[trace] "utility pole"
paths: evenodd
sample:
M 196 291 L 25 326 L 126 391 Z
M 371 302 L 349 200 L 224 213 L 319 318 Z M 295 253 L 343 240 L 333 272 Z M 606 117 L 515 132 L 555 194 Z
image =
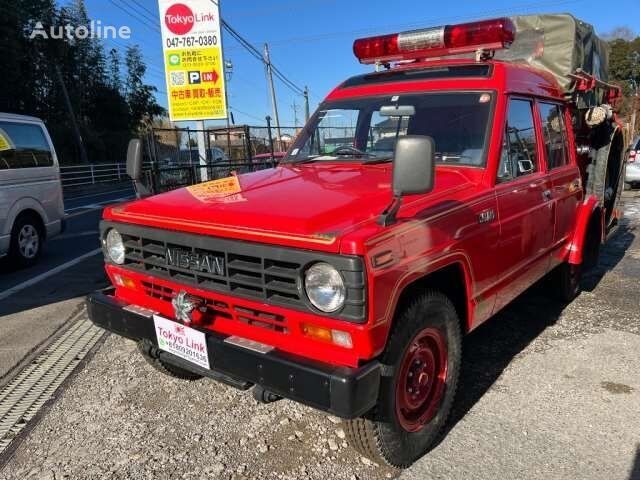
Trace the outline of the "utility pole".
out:
M 223 66 L 226 83 L 225 87 L 225 100 L 227 111 L 226 119 L 227 137 L 227 154 L 230 161 L 232 160 L 230 129 L 231 129 L 230 120 L 230 116 L 229 95 L 228 90 L 230 82 L 233 72 L 233 64 L 231 60 L 227 60 Z
M 84 165 L 89 163 L 86 151 L 76 118 L 62 74 L 58 65 L 56 63 L 55 70 L 60 86 L 74 132 L 79 150 L 81 161 Z
M 273 80 L 272 64 L 270 58 L 269 47 L 266 42 L 264 45 L 264 60 L 266 67 L 267 75 L 267 79 L 269 84 L 272 106 L 276 129 L 278 146 L 279 150 L 281 150 L 280 144 L 281 138 L 280 124 L 278 110 L 277 105 L 275 88 Z
M 305 121 L 306 123 L 309 119 L 310 115 L 309 106 L 309 90 L 307 86 L 305 86 L 304 89 L 305 110 Z
M 294 115 L 294 126 L 297 127 L 298 127 L 298 106 L 295 99 L 294 99 L 292 107 Z

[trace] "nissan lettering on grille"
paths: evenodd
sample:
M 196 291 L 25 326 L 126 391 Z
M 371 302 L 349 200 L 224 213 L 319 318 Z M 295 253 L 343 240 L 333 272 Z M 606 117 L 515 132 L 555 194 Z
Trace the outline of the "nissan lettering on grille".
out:
M 225 276 L 225 261 L 224 257 L 208 254 L 204 254 L 173 248 L 167 248 L 165 256 L 167 265 L 178 268 L 221 276 Z

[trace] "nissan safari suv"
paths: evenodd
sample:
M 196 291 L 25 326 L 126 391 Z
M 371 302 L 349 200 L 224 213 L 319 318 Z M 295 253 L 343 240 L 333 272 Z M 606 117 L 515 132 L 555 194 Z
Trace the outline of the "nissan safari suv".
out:
M 202 184 L 105 209 L 101 232 L 107 272 L 114 288 L 88 297 L 89 316 L 96 325 L 138 342 L 141 353 L 159 371 L 188 381 L 209 377 L 242 389 L 252 388 L 263 402 L 285 397 L 350 420 L 346 429 L 352 446 L 377 461 L 404 468 L 432 447 L 447 420 L 457 388 L 463 336 L 484 322 L 544 275 L 552 272 L 557 292 L 568 301 L 578 293 L 581 262 L 596 200 L 584 196 L 572 138 L 571 119 L 561 90 L 551 75 L 520 65 L 482 59 L 421 61 L 351 78 L 336 88 L 321 104 L 278 167 Z M 504 44 L 512 33 L 508 19 L 482 26 Z M 361 57 L 378 47 L 356 43 L 356 51 Z

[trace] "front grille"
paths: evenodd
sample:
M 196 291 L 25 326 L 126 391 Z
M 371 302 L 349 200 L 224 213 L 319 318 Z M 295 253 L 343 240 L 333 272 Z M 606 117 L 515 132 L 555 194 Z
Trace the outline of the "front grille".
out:
M 202 298 L 204 305 L 203 313 L 205 322 L 213 322 L 217 318 L 223 318 L 238 321 L 249 325 L 274 331 L 280 333 L 288 333 L 288 329 L 286 320 L 284 316 L 267 312 L 261 310 L 233 305 L 226 302 L 209 298 Z M 169 302 L 177 295 L 177 291 L 169 287 L 162 286 L 152 282 L 143 281 L 141 283 L 145 294 L 152 298 L 164 301 Z
M 140 236 L 126 235 L 124 239 L 126 249 L 125 266 L 149 274 L 202 288 L 281 302 L 300 302 L 300 294 L 296 283 L 300 273 L 301 265 L 257 256 L 240 255 L 227 251 L 215 251 L 190 247 L 185 245 L 153 240 Z M 167 249 L 187 250 L 197 255 L 208 255 L 224 259 L 227 275 L 219 275 L 202 271 L 197 272 L 169 264 L 166 255 Z
M 283 248 L 245 242 L 109 222 L 103 222 L 101 228 L 103 236 L 108 229 L 115 227 L 121 233 L 125 246 L 125 268 L 141 273 L 202 289 L 225 293 L 269 303 L 311 311 L 316 314 L 328 316 L 316 310 L 309 302 L 299 285 L 305 270 L 312 264 L 319 261 L 329 262 L 342 272 L 347 288 L 347 299 L 343 308 L 330 316 L 357 322 L 365 321 L 365 278 L 362 260 L 358 257 L 331 255 L 295 249 Z M 224 269 L 186 268 L 185 264 L 168 261 L 167 250 L 185 252 L 194 257 L 224 261 Z M 153 295 L 164 295 L 161 291 L 154 291 Z

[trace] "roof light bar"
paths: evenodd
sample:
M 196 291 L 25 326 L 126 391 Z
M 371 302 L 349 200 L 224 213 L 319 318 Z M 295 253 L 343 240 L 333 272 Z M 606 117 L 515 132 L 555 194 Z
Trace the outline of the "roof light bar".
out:
M 403 60 L 410 60 L 473 52 L 480 50 L 494 50 L 507 48 L 513 43 L 515 36 L 515 26 L 509 18 L 494 19 L 455 25 L 449 25 L 381 36 L 359 39 L 354 42 L 353 49 L 355 55 L 362 64 L 384 63 Z

